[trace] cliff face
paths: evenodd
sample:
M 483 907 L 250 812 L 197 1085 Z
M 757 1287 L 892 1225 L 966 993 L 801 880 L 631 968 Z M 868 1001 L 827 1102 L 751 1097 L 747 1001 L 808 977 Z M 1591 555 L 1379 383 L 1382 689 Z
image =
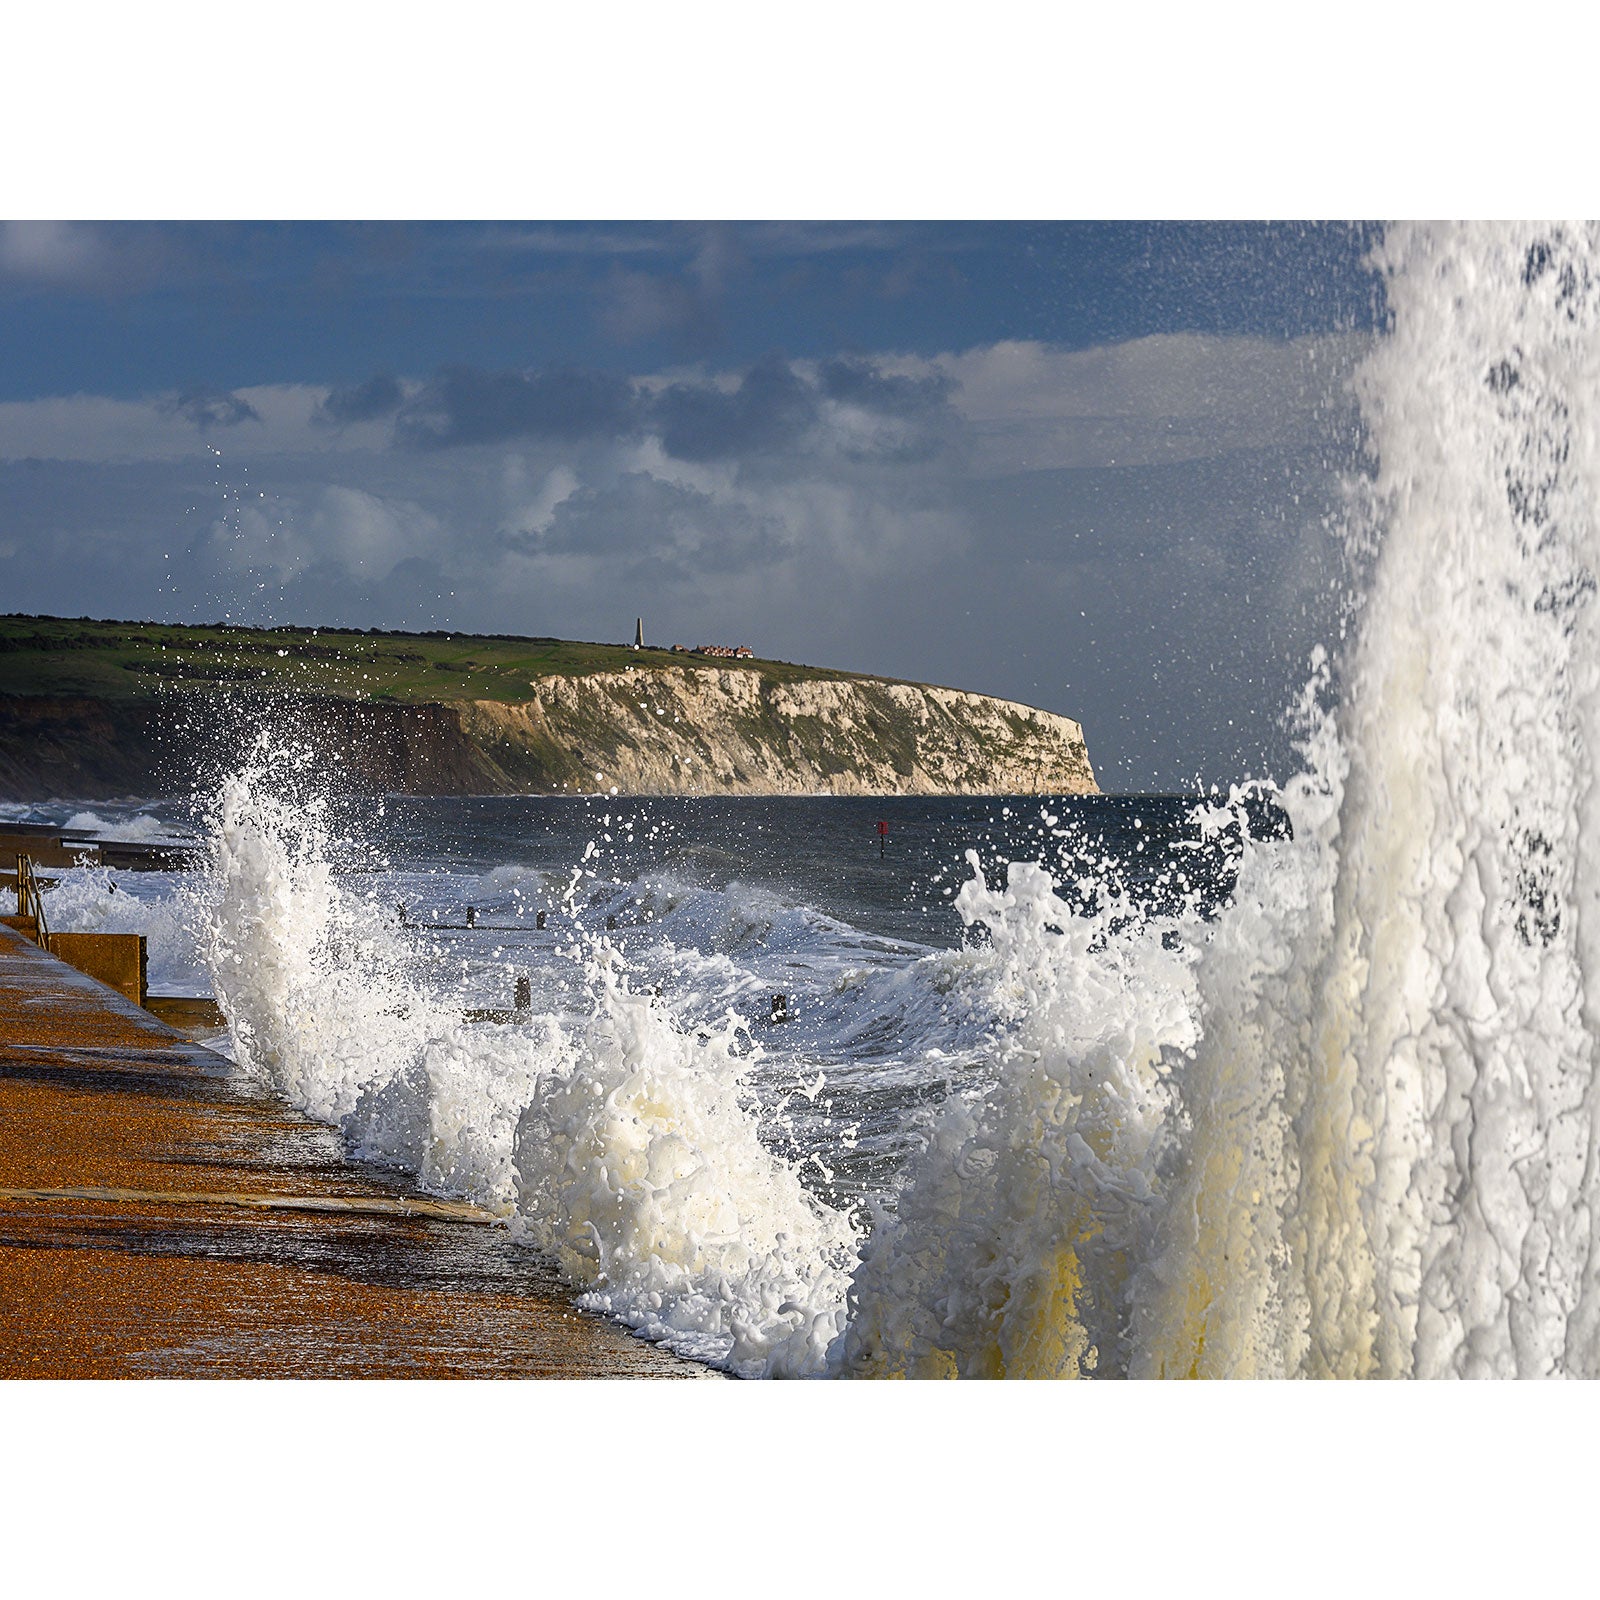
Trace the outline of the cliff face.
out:
M 1097 789 L 1079 724 L 1067 718 L 1000 700 L 945 689 L 863 680 L 771 681 L 755 671 L 675 666 L 533 680 L 526 701 L 481 700 L 416 704 L 274 697 L 229 704 L 180 697 L 164 706 L 13 696 L 0 698 L 0 798 L 97 797 L 182 791 L 206 768 L 228 762 L 264 722 L 318 745 L 356 782 L 373 789 L 421 794 L 592 792 L 613 787 L 623 794 L 873 794 L 1094 793 Z
M 752 671 L 684 667 L 547 679 L 531 686 L 532 698 L 519 704 L 476 700 L 463 708 L 462 727 L 475 746 L 504 771 L 510 790 L 616 788 L 622 793 L 868 794 L 1097 793 L 1080 725 L 1068 718 L 1008 702 L 946 689 L 862 680 L 771 683 Z
M 262 727 L 317 748 L 363 789 L 424 794 L 501 792 L 505 777 L 463 734 L 458 707 L 435 704 L 400 706 L 332 699 L 242 695 L 204 699 L 176 694 L 159 700 L 109 701 L 90 697 L 0 696 L 0 800 L 137 797 L 188 793 L 197 783 L 208 788 L 218 772 L 235 766 Z
M 77 696 L 0 696 L 0 798 L 14 800 L 42 799 L 57 796 L 108 796 L 141 792 L 163 792 L 172 787 L 155 771 L 161 764 L 160 740 L 150 708 L 114 706 L 96 698 Z

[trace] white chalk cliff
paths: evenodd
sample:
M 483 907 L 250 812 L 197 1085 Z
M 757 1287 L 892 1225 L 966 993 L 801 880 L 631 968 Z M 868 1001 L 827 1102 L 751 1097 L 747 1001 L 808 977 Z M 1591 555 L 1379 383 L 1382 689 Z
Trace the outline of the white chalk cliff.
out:
M 550 792 L 610 789 L 627 794 L 869 794 L 1098 793 L 1080 724 L 1067 717 L 1003 700 L 949 689 L 863 679 L 774 679 L 752 670 L 673 666 L 535 680 L 526 701 L 458 701 L 462 732 L 509 791 Z

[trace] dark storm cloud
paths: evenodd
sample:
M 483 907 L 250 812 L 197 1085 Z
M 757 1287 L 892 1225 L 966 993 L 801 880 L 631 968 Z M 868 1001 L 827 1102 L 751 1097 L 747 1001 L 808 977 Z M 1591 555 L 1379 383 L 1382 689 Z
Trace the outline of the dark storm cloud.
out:
M 804 454 L 824 447 L 855 458 L 916 459 L 928 454 L 954 416 L 949 402 L 954 386 L 945 376 L 889 376 L 864 359 L 841 359 L 826 363 L 813 377 L 774 355 L 756 364 L 731 388 L 703 379 L 678 381 L 650 394 L 611 374 L 568 369 L 533 372 L 489 372 L 463 367 L 448 368 L 399 406 L 394 435 L 401 446 L 427 450 L 525 440 L 623 440 L 654 433 L 669 456 L 694 463 Z M 342 422 L 374 417 L 397 388 L 390 379 L 376 379 L 358 390 L 336 391 L 323 403 L 318 420 Z M 831 406 L 855 413 L 819 433 Z
M 626 638 L 641 611 L 653 639 L 736 639 L 769 654 L 996 693 L 1081 718 L 1106 786 L 1172 788 L 1295 767 L 1279 714 L 1304 682 L 1306 653 L 1337 630 L 1339 450 L 1320 431 L 1339 412 L 1348 360 L 1325 340 L 1317 362 L 1261 341 L 1173 336 L 1080 353 L 1009 342 L 931 361 L 905 355 L 763 362 L 741 372 L 639 376 L 621 385 L 568 372 L 451 370 L 420 389 L 408 380 L 396 419 L 425 449 L 373 452 L 371 436 L 309 424 L 325 385 L 257 386 L 243 392 L 263 421 L 228 431 L 224 478 L 194 432 L 196 417 L 234 413 L 224 390 L 135 402 L 88 396 L 25 404 L 0 400 L 0 568 L 12 609 L 206 619 L 225 614 Z M 377 385 L 334 400 L 347 414 L 383 400 Z M 1315 405 L 1308 370 L 1328 391 Z M 936 453 L 907 465 L 916 444 Z
M 338 426 L 379 419 L 397 411 L 402 403 L 403 393 L 397 380 L 391 375 L 377 375 L 358 387 L 332 390 L 314 412 L 312 420 L 317 424 Z
M 817 422 L 818 391 L 801 379 L 782 359 L 768 358 L 750 370 L 732 392 L 704 384 L 674 384 L 656 396 L 653 417 L 666 452 L 682 460 L 705 461 L 774 452 L 791 446 Z
M 236 426 L 246 421 L 261 422 L 261 416 L 254 407 L 235 393 L 211 388 L 197 388 L 181 392 L 171 404 L 172 411 L 186 418 L 203 431 L 215 428 Z
M 635 431 L 639 408 L 634 388 L 627 380 L 609 374 L 562 369 L 535 373 L 489 372 L 456 366 L 443 371 L 400 409 L 395 434 L 401 444 L 421 449 L 499 442 L 522 438 L 571 441 L 600 436 L 622 437 Z
M 916 377 L 883 374 L 870 362 L 857 358 L 840 358 L 823 364 L 819 373 L 821 390 L 828 398 L 865 407 L 883 413 L 915 420 L 935 417 L 947 409 L 954 384 L 947 375 Z
M 840 359 L 824 363 L 813 381 L 779 358 L 771 357 L 752 368 L 732 391 L 703 384 L 675 384 L 655 397 L 654 420 L 666 452 L 682 460 L 706 461 L 801 452 L 810 442 L 810 436 L 829 422 L 825 409 L 830 402 L 864 414 L 867 421 L 900 424 L 892 429 L 833 426 L 829 431 L 830 446 L 855 458 L 919 458 L 931 453 L 944 426 L 954 419 L 949 403 L 953 385 L 943 376 L 915 377 L 885 374 L 865 359 Z
M 958 386 L 946 373 L 917 376 L 884 373 L 870 362 L 857 358 L 840 358 L 822 364 L 818 375 L 821 394 L 828 400 L 867 414 L 868 418 L 895 423 L 899 427 L 870 429 L 863 435 L 846 435 L 839 448 L 854 459 L 925 460 L 953 435 L 960 423 L 951 402 Z

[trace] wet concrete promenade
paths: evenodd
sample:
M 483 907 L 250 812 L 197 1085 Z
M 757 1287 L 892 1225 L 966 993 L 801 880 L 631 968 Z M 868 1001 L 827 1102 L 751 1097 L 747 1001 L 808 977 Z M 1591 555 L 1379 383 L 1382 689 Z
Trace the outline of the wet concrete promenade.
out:
M 707 1373 L 576 1309 L 552 1271 L 473 1208 L 429 1199 L 345 1161 L 336 1133 L 235 1082 L 228 1063 L 6 928 L 0 926 L 0 1377 L 700 1377 Z

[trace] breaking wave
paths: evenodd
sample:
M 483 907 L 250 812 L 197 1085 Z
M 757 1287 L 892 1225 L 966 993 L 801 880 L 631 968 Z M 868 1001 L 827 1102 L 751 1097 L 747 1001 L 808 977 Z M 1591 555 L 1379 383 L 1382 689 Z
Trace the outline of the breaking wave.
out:
M 684 1352 L 748 1375 L 815 1371 L 835 1333 L 856 1235 L 849 1218 L 817 1202 L 802 1185 L 796 1165 L 765 1142 L 746 1082 L 760 1051 L 735 1015 L 698 1029 L 680 1028 L 650 994 L 636 992 L 612 944 L 578 932 L 569 951 L 581 1006 L 488 1029 L 463 1022 L 459 1000 L 424 977 L 435 955 L 404 936 L 385 906 L 342 883 L 330 867 L 330 833 L 317 799 L 285 798 L 285 779 L 311 760 L 263 743 L 258 761 L 224 783 L 217 805 L 207 959 L 233 1032 L 238 1065 L 311 1114 L 339 1126 L 357 1155 L 402 1166 L 429 1189 L 463 1195 L 509 1215 L 517 1235 L 553 1254 L 588 1304 Z

